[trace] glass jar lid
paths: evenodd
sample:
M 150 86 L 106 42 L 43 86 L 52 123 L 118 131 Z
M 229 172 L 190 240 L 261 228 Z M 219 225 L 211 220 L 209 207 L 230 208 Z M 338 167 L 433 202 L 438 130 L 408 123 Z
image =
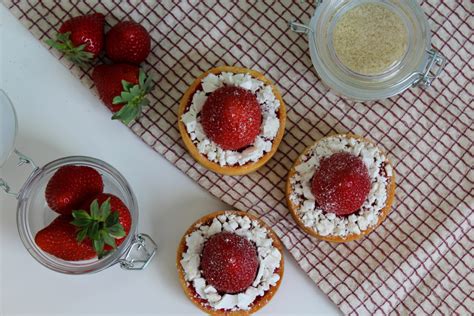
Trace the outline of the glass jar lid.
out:
M 314 66 L 323 82 L 338 93 L 351 99 L 362 101 L 382 99 L 398 94 L 414 85 L 430 86 L 432 80 L 437 77 L 444 66 L 444 57 L 431 49 L 431 36 L 428 23 L 420 6 L 414 1 L 384 0 L 335 0 L 331 1 L 318 1 L 314 14 L 308 26 L 293 22 L 289 22 L 293 31 L 308 33 L 311 58 Z
M 17 132 L 18 126 L 16 114 L 12 103 L 7 95 L 4 91 L 0 89 L 0 167 L 2 167 L 5 163 L 14 149 L 15 140 Z

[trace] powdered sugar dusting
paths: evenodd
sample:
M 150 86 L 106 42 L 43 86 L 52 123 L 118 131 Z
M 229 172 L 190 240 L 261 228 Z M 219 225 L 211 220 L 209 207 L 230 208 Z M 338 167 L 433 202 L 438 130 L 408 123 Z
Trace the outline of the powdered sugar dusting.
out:
M 321 236 L 336 236 L 345 237 L 351 234 L 359 234 L 364 230 L 377 224 L 380 211 L 385 205 L 387 198 L 387 190 L 388 178 L 391 174 L 391 166 L 386 163 L 386 159 L 376 146 L 361 140 L 340 135 L 336 135 L 324 139 L 317 143 L 301 158 L 302 162 L 295 167 L 295 173 L 290 180 L 291 189 L 290 200 L 296 206 L 297 212 L 305 226 L 312 228 Z M 339 152 L 347 152 L 360 158 L 367 168 L 371 183 L 370 192 L 359 211 L 347 217 L 339 216 L 333 213 L 325 213 L 317 204 L 311 190 L 311 182 L 315 171 L 319 166 L 321 160 Z
M 248 74 L 235 74 L 227 72 L 223 72 L 219 75 L 211 74 L 207 75 L 202 81 L 202 90 L 197 90 L 193 96 L 191 104 L 181 117 L 181 121 L 185 124 L 188 134 L 200 153 L 206 156 L 208 160 L 218 163 L 222 166 L 244 165 L 251 162 L 256 162 L 266 153 L 271 151 L 274 140 L 280 127 L 280 122 L 278 116 L 278 111 L 280 107 L 280 101 L 276 98 L 270 85 L 266 85 L 261 81 L 252 77 Z M 202 108 L 210 93 L 226 85 L 239 87 L 251 91 L 256 97 L 261 107 L 262 115 L 262 121 L 260 132 L 250 146 L 241 151 L 229 150 L 225 150 L 208 138 L 205 133 L 201 123 L 201 115 Z
M 280 278 L 279 274 L 274 272 L 280 267 L 282 256 L 279 250 L 273 246 L 273 241 L 266 228 L 260 226 L 259 222 L 246 216 L 241 216 L 229 213 L 225 213 L 213 219 L 210 224 L 197 226 L 195 231 L 185 237 L 187 249 L 180 262 L 183 268 L 185 280 L 194 288 L 199 298 L 203 299 L 208 305 L 215 309 L 234 310 L 248 310 L 257 297 L 262 296 L 269 290 L 271 286 L 275 286 Z M 252 284 L 244 291 L 234 294 L 228 294 L 220 293 L 205 280 L 200 269 L 202 248 L 209 237 L 224 231 L 234 233 L 239 236 L 244 237 L 256 245 L 259 265 L 256 276 Z

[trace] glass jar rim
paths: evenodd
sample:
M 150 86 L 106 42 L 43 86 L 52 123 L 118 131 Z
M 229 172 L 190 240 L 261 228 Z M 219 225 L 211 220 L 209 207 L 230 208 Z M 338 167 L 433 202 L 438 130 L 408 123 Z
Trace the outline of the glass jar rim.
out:
M 82 274 L 98 272 L 109 267 L 114 264 L 119 262 L 119 260 L 127 251 L 131 245 L 137 230 L 138 216 L 138 207 L 136 198 L 129 184 L 120 172 L 109 164 L 101 160 L 95 158 L 84 156 L 69 156 L 54 160 L 43 166 L 35 170 L 29 177 L 21 189 L 18 196 L 17 215 L 17 226 L 20 237 L 25 247 L 34 259 L 44 266 L 55 271 L 67 274 Z M 83 165 L 92 167 L 101 171 L 105 172 L 116 181 L 127 196 L 124 202 L 129 209 L 132 217 L 132 223 L 129 233 L 120 246 L 113 252 L 101 259 L 87 262 L 71 262 L 58 259 L 44 252 L 36 246 L 33 235 L 29 227 L 28 218 L 28 212 L 26 203 L 35 186 L 35 181 L 38 181 L 42 175 L 65 165 Z

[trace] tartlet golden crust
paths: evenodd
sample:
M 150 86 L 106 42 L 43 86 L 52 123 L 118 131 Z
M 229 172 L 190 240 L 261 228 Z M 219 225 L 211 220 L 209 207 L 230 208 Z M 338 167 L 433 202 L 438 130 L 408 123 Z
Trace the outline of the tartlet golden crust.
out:
M 382 223 L 388 215 L 394 202 L 396 185 L 395 178 L 395 170 L 387 157 L 385 163 L 392 166 L 392 176 L 388 178 L 387 191 L 387 198 L 385 207 L 380 212 L 377 224 L 364 230 L 359 234 L 350 234 L 344 237 L 336 236 L 322 236 L 310 227 L 305 226 L 297 211 L 297 207 L 290 199 L 292 192 L 290 180 L 296 172 L 295 167 L 301 163 L 301 158 L 310 151 L 313 146 L 324 139 L 335 136 L 337 135 L 331 135 L 321 139 L 314 144 L 305 149 L 296 160 L 293 165 L 288 174 L 286 186 L 286 198 L 288 207 L 295 221 L 301 229 L 310 235 L 319 239 L 331 242 L 347 242 L 359 239 L 370 233 Z M 373 142 L 360 136 L 348 133 L 339 135 L 348 138 L 353 138 L 375 145 Z M 381 151 L 386 157 L 385 153 Z
M 228 66 L 222 66 L 208 70 L 197 78 L 184 94 L 180 102 L 178 110 L 178 128 L 186 148 L 193 158 L 204 167 L 217 173 L 225 175 L 243 175 L 255 171 L 267 163 L 276 152 L 283 137 L 285 129 L 286 115 L 286 109 L 281 94 L 274 84 L 262 74 L 254 70 L 243 68 Z M 203 79 L 209 74 L 218 74 L 223 72 L 240 73 L 249 74 L 254 78 L 259 80 L 272 87 L 273 92 L 275 96 L 280 102 L 280 107 L 278 113 L 278 117 L 280 121 L 280 126 L 277 135 L 272 141 L 272 149 L 261 157 L 258 161 L 245 164 L 241 166 L 237 165 L 231 166 L 221 166 L 218 163 L 212 162 L 204 155 L 199 152 L 196 146 L 192 141 L 181 118 L 190 104 L 194 94 L 200 86 Z
M 177 250 L 176 264 L 180 283 L 187 297 L 201 310 L 211 315 L 227 315 L 232 316 L 249 315 L 258 311 L 270 301 L 277 291 L 281 283 L 284 272 L 284 267 L 283 246 L 279 239 L 270 227 L 257 218 L 242 211 L 217 211 L 201 218 L 191 225 L 189 229 L 184 233 Z M 271 286 L 269 290 L 265 292 L 264 296 L 258 297 L 249 310 L 241 310 L 233 311 L 217 310 L 209 306 L 202 305 L 202 300 L 198 298 L 192 290 L 192 286 L 187 283 L 184 276 L 184 271 L 180 263 L 183 254 L 186 250 L 186 236 L 198 229 L 201 225 L 209 223 L 218 216 L 224 214 L 234 214 L 240 216 L 247 216 L 252 220 L 257 220 L 261 226 L 267 229 L 268 234 L 273 241 L 273 246 L 279 250 L 282 256 L 281 259 L 280 266 L 277 272 L 279 274 L 280 278 L 275 286 Z

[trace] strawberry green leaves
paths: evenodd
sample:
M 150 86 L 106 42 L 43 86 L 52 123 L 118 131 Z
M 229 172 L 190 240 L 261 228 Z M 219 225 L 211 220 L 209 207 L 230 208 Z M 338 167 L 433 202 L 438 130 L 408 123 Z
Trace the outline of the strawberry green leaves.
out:
M 125 104 L 122 108 L 112 116 L 112 119 L 118 119 L 127 125 L 139 116 L 142 110 L 142 107 L 149 105 L 149 101 L 145 96 L 152 90 L 153 84 L 151 77 L 148 77 L 141 68 L 139 72 L 138 84 L 135 85 L 124 80 L 122 82 L 123 90 L 119 96 L 114 97 L 112 104 Z
M 111 210 L 110 199 L 108 199 L 100 205 L 97 199 L 91 203 L 89 212 L 82 210 L 76 210 L 71 213 L 74 219 L 71 223 L 78 228 L 76 238 L 78 242 L 83 242 L 87 236 L 92 242 L 93 247 L 99 258 L 101 258 L 107 254 L 104 250 L 105 245 L 108 245 L 115 249 L 116 247 L 116 239 L 126 236 L 126 233 L 119 221 L 119 215 L 117 211 Z
M 77 64 L 82 65 L 85 63 L 89 62 L 94 58 L 94 54 L 90 52 L 85 51 L 86 44 L 84 44 L 77 46 L 74 45 L 70 38 L 71 32 L 66 32 L 64 33 L 57 33 L 55 40 L 49 39 L 45 40 L 45 43 L 60 51 L 64 53 L 68 59 Z

